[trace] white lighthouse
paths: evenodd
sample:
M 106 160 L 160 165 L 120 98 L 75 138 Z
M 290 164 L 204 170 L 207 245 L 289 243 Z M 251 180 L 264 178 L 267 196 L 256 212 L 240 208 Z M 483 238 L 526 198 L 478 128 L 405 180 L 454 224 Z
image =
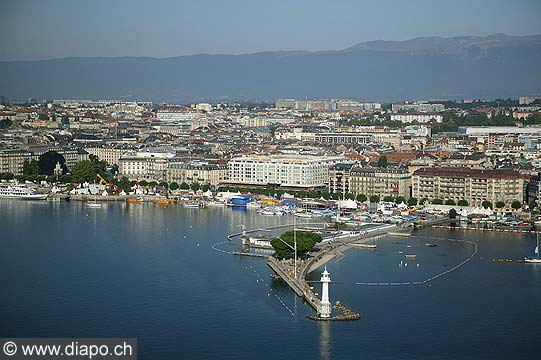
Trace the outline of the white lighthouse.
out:
M 330 318 L 331 314 L 331 305 L 329 297 L 329 284 L 331 280 L 329 276 L 330 275 L 325 266 L 325 269 L 320 280 L 322 284 L 322 296 L 321 301 L 320 314 L 319 314 L 321 318 Z

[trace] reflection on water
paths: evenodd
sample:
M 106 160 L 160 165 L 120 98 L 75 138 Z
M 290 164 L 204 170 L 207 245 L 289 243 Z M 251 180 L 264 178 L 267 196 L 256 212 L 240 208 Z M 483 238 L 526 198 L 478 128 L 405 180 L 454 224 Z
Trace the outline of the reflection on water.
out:
M 339 359 L 384 358 L 432 359 L 434 344 L 438 344 L 438 358 L 460 359 L 487 358 L 493 359 L 534 358 L 538 353 L 538 326 L 541 322 L 541 312 L 537 311 L 541 288 L 541 265 L 491 262 L 495 258 L 519 259 L 533 253 L 536 237 L 522 234 L 474 233 L 425 229 L 410 238 L 387 238 L 379 241 L 377 250 L 353 249 L 337 260 L 326 265 L 334 278 L 330 296 L 363 316 L 360 321 L 327 323 L 305 320 L 315 313 L 282 282 L 269 279 L 270 271 L 264 259 L 232 256 L 212 249 L 212 245 L 225 241 L 222 248 L 232 251 L 240 249 L 240 241 L 227 242 L 226 234 L 239 231 L 239 224 L 245 224 L 248 229 L 291 223 L 290 216 L 265 217 L 251 210 L 241 211 L 225 208 L 187 209 L 174 205 L 166 207 L 147 204 L 105 203 L 102 209 L 91 209 L 81 202 L 63 202 L 0 200 L 0 271 L 5 281 L 0 281 L 0 337 L 137 337 L 143 357 L 155 360 L 184 358 L 197 359 L 245 358 L 274 359 L 286 353 L 288 359 Z M 421 280 L 454 266 L 471 254 L 471 246 L 443 240 L 429 240 L 438 247 L 427 247 L 422 236 L 447 237 L 477 241 L 480 252 L 464 266 L 426 285 L 410 286 L 358 286 L 358 281 L 408 281 Z M 308 275 L 311 280 L 319 280 L 321 269 Z M 410 253 L 418 255 L 415 259 L 404 259 Z M 280 339 L 284 347 L 277 347 L 274 339 Z
M 331 340 L 330 329 L 331 324 L 326 321 L 318 322 L 320 334 L 319 343 L 320 354 L 320 358 L 324 360 L 328 360 L 332 358 Z

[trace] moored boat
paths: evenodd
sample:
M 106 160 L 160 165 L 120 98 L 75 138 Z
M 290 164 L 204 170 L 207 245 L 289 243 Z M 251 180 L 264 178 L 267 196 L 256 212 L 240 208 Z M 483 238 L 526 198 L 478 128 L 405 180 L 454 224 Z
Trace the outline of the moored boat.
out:
M 14 198 L 28 200 L 46 200 L 49 194 L 44 194 L 36 192 L 36 190 L 25 186 L 15 185 L 9 185 L 7 186 L 0 186 L 0 198 Z

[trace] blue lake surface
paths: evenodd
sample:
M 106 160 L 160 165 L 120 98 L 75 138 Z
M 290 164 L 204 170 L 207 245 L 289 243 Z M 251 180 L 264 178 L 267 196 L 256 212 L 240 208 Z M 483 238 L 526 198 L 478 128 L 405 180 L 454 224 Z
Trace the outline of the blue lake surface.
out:
M 326 265 L 332 277 L 331 298 L 362 314 L 362 320 L 354 322 L 316 323 L 305 318 L 314 312 L 280 282 L 272 280 L 264 259 L 233 256 L 213 249 L 213 245 L 225 241 L 228 233 L 240 231 L 239 223 L 256 228 L 292 222 L 289 217 L 263 217 L 254 212 L 229 209 L 185 209 L 179 206 L 162 207 L 151 204 L 107 203 L 100 209 L 91 209 L 78 202 L 43 202 L 0 200 L 0 272 L 0 337 L 137 337 L 141 359 L 255 359 L 289 358 L 294 359 L 513 359 L 539 358 L 541 334 L 541 265 L 492 262 L 494 258 L 519 259 L 534 252 L 536 238 L 532 235 L 433 230 L 417 231 L 413 237 L 388 237 L 377 241 L 377 250 L 352 249 Z M 478 253 L 459 269 L 421 285 L 376 286 L 358 285 L 367 282 L 403 282 L 422 281 L 451 268 L 470 256 L 474 248 L 471 244 L 448 241 L 443 238 L 468 240 L 478 244 Z M 235 242 L 214 246 L 226 251 L 237 251 L 241 246 Z M 308 276 L 312 280 L 318 280 L 321 268 Z M 417 254 L 417 259 L 405 259 L 404 254 Z M 426 242 L 435 243 L 437 247 L 425 247 Z M 398 266 L 401 261 L 409 266 Z

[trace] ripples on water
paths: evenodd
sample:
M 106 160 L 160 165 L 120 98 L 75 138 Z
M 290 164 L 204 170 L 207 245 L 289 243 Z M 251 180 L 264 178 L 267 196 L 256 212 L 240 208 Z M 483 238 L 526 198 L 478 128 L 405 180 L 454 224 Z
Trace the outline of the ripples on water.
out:
M 304 319 L 313 312 L 284 285 L 269 278 L 269 271 L 263 259 L 235 257 L 213 250 L 212 245 L 225 240 L 227 233 L 238 232 L 242 223 L 251 228 L 283 224 L 292 219 L 260 216 L 253 212 L 228 209 L 185 209 L 177 206 L 161 207 L 150 204 L 107 203 L 102 209 L 88 209 L 81 203 L 60 203 L 1 200 L 0 268 L 4 281 L 0 282 L 0 337 L 137 337 L 142 358 L 156 359 L 189 358 L 277 358 L 323 359 L 396 358 L 501 359 L 535 357 L 541 317 L 538 305 L 541 294 L 541 266 L 512 263 L 492 263 L 493 258 L 520 258 L 533 252 L 535 237 L 530 235 L 431 230 L 420 231 L 416 235 L 473 240 L 479 244 L 479 253 L 461 268 L 426 284 L 414 286 L 360 286 L 356 282 L 400 282 L 421 281 L 456 265 L 471 254 L 472 247 L 463 243 L 424 239 L 420 237 L 379 239 L 377 251 L 351 249 L 343 257 L 327 264 L 332 279 L 331 300 L 339 300 L 363 315 L 362 321 L 346 323 L 315 323 Z M 233 251 L 239 248 L 238 244 L 225 243 L 223 249 Z M 406 253 L 417 253 L 417 259 L 404 259 Z M 317 271 L 308 276 L 314 280 L 320 278 Z M 424 242 L 436 243 L 437 247 L 425 247 Z M 399 266 L 400 261 L 407 262 L 408 266 Z

